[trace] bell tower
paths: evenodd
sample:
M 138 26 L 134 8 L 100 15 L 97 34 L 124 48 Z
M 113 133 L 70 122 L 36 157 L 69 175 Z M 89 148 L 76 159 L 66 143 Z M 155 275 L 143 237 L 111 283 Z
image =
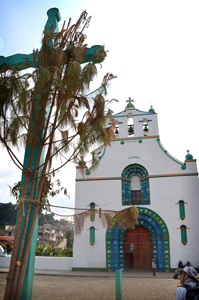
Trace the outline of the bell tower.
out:
M 159 134 L 157 117 L 157 113 L 155 111 L 152 106 L 150 108 L 148 112 L 136 109 L 133 103 L 135 101 L 130 98 L 126 102 L 128 103 L 125 108 L 125 110 L 115 115 L 113 115 L 113 117 L 116 121 L 116 128 L 115 133 L 116 139 L 119 138 L 139 138 L 150 136 L 158 136 Z

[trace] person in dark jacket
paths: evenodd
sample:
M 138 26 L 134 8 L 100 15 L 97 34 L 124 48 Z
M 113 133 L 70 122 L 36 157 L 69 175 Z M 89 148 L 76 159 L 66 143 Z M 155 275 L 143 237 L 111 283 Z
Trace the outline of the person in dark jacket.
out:
M 178 264 L 178 268 L 183 268 L 184 266 L 181 260 L 180 260 Z
M 175 300 L 186 300 L 186 295 L 187 289 L 182 285 L 185 284 L 191 286 L 191 287 L 196 286 L 197 282 L 197 271 L 193 268 L 189 266 L 185 266 L 185 268 L 184 269 L 180 271 L 180 280 L 181 286 L 178 286 L 175 291 Z

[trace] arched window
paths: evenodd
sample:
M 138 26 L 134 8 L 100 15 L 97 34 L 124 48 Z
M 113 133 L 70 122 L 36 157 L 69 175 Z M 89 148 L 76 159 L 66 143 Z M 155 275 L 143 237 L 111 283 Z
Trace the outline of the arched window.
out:
M 148 135 L 149 131 L 148 121 L 147 118 L 144 118 L 143 121 L 143 133 L 144 135 Z
M 131 177 L 131 203 L 135 205 L 140 205 L 141 203 L 141 188 L 140 177 L 136 175 L 135 175 Z
M 146 169 L 142 166 L 138 164 L 133 164 L 128 166 L 123 170 L 122 175 L 122 205 L 146 205 L 150 204 L 150 193 L 149 184 L 148 173 Z
M 95 220 L 95 212 L 92 212 L 90 215 L 90 220 L 93 221 Z M 93 202 L 91 203 L 90 204 L 90 210 L 93 209 L 95 209 L 95 203 Z
M 177 203 L 179 203 L 179 211 L 180 217 L 183 221 L 185 218 L 185 209 L 184 202 L 185 201 L 181 200 Z
M 119 138 L 119 130 L 120 132 L 119 128 L 119 124 L 117 120 L 115 120 L 116 124 L 115 132 L 114 133 L 117 139 L 118 136 Z
M 134 125 L 133 120 L 132 113 L 129 113 L 128 116 L 128 136 L 134 136 Z
M 183 245 L 186 245 L 187 243 L 187 227 L 185 225 L 181 225 L 180 227 L 181 231 L 181 241 Z
M 90 244 L 93 246 L 95 243 L 95 228 L 96 227 L 92 226 L 90 228 Z

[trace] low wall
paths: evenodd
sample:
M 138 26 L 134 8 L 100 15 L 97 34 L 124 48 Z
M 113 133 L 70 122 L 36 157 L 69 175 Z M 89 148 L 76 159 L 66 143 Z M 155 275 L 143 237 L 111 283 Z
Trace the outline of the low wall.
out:
M 10 261 L 11 257 L 12 256 L 8 255 L 3 256 L 3 254 L 0 258 L 0 267 L 3 268 L 9 268 L 10 264 Z
M 72 267 L 73 257 L 48 257 L 36 256 L 35 259 L 35 269 L 40 270 L 64 270 L 68 271 L 72 270 Z
M 68 271 L 72 270 L 72 267 L 73 257 L 50 257 L 36 256 L 35 259 L 35 269 L 38 270 L 60 270 L 64 271 L 64 270 Z M 4 256 L 6 257 L 0 257 L 0 268 L 9 268 L 11 256 L 9 255 Z

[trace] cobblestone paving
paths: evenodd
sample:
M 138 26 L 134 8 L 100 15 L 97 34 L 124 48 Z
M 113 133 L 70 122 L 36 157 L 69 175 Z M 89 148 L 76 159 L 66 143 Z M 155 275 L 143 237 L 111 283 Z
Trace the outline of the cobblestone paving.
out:
M 100 277 L 79 277 L 57 276 L 34 275 L 33 294 L 32 300 L 59 300 L 66 299 L 75 300 L 79 299 L 84 300 L 116 300 L 115 289 L 115 277 L 102 278 Z M 128 300 L 132 299 L 139 300 L 145 299 L 166 300 L 174 299 L 174 293 L 176 288 L 179 284 L 179 280 L 175 280 L 171 278 L 158 278 L 158 274 L 156 277 L 146 278 L 123 278 L 122 283 L 122 292 L 123 300 Z M 3 300 L 6 274 L 0 273 L 0 300 Z

